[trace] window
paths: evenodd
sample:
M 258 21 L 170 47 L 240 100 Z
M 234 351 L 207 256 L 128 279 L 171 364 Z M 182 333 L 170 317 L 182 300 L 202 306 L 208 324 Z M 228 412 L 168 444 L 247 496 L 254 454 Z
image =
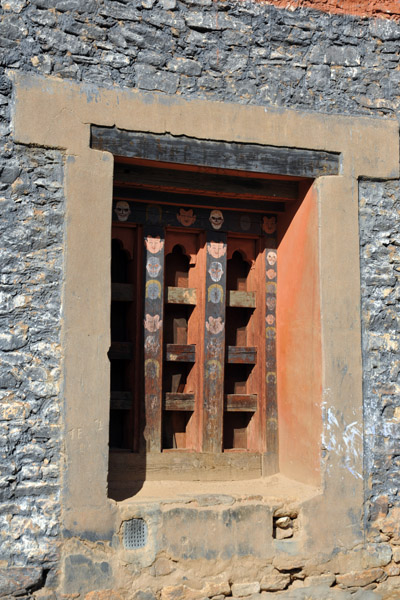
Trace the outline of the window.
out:
M 212 454 L 245 452 L 254 456 L 276 451 L 277 438 L 276 405 L 276 348 L 277 218 L 284 205 L 271 198 L 271 179 L 247 179 L 241 174 L 223 176 L 156 165 L 148 161 L 116 163 L 115 173 L 112 238 L 112 300 L 111 321 L 112 343 L 109 355 L 111 363 L 111 410 L 110 449 L 128 449 L 139 455 L 176 451 Z M 274 185 L 295 197 L 298 184 L 276 181 Z M 262 199 L 244 203 L 243 197 L 254 189 Z

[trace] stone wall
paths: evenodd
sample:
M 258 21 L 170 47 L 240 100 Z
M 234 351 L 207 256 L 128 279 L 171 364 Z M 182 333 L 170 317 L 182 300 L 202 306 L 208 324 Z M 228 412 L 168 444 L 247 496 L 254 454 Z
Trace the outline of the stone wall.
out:
M 243 1 L 224 3 L 211 0 L 144 0 L 140 2 L 101 0 L 2 0 L 0 14 L 0 133 L 4 142 L 0 157 L 0 190 L 2 255 L 0 363 L 1 411 L 1 567 L 35 567 L 39 570 L 13 572 L 19 583 L 0 582 L 0 592 L 40 587 L 46 577 L 51 586 L 58 553 L 59 473 L 62 457 L 60 414 L 60 370 L 63 362 L 60 350 L 61 287 L 63 276 L 63 156 L 59 151 L 13 145 L 10 121 L 13 88 L 7 69 L 27 71 L 92 83 L 95 98 L 96 85 L 134 88 L 198 98 L 344 114 L 395 118 L 399 110 L 400 91 L 399 51 L 400 25 L 393 21 L 327 14 L 310 9 L 286 10 L 267 4 Z M 399 355 L 399 182 L 360 182 L 360 218 L 366 435 L 365 440 L 366 523 L 373 542 L 400 542 L 398 490 Z M 390 576 L 399 575 L 394 565 Z
M 400 210 L 399 181 L 373 182 L 362 181 L 360 185 L 360 230 L 362 282 L 361 286 L 363 314 L 364 394 L 365 428 L 365 470 L 368 477 L 366 481 L 367 523 L 372 526 L 371 534 L 376 541 L 391 541 L 400 545 L 399 510 L 398 492 L 400 483 L 399 470 L 400 370 L 399 348 L 400 254 Z
M 14 566 L 35 565 L 40 567 L 40 571 L 33 571 L 33 577 L 41 580 L 41 573 L 51 570 L 57 558 L 59 499 L 60 441 L 60 355 L 61 286 L 63 277 L 63 233 L 64 223 L 63 158 L 57 151 L 17 147 L 9 139 L 6 143 L 0 162 L 1 182 L 0 203 L 1 207 L 0 234 L 2 239 L 0 333 L 0 361 L 1 493 L 1 529 L 0 564 L 8 563 Z

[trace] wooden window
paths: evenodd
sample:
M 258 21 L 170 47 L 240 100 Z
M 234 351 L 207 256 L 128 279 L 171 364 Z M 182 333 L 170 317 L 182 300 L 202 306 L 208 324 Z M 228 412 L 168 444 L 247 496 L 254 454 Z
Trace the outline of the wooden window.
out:
M 112 245 L 111 373 L 111 402 L 110 445 L 112 449 L 128 449 L 140 455 L 175 451 L 216 454 L 242 451 L 255 454 L 276 453 L 277 439 L 276 403 L 276 359 L 277 219 L 284 203 L 253 202 L 243 208 L 243 201 L 236 193 L 220 192 L 224 182 L 222 177 L 150 165 L 142 162 L 116 164 L 113 210 Z M 295 198 L 297 183 L 278 182 Z M 234 184 L 244 186 L 242 175 Z M 264 184 L 271 190 L 271 180 L 265 179 Z M 249 185 L 255 187 L 254 178 Z

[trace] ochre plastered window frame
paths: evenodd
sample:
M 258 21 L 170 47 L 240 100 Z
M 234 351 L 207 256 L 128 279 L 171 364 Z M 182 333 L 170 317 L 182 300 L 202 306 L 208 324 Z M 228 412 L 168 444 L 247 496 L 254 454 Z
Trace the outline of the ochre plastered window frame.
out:
M 102 242 L 110 238 L 113 161 L 111 154 L 90 149 L 90 125 L 115 126 L 126 130 L 189 136 L 195 138 L 331 151 L 341 153 L 342 166 L 340 176 L 318 178 L 312 187 L 313 201 L 317 211 L 318 248 L 319 306 L 321 317 L 321 360 L 322 388 L 316 414 L 322 414 L 320 485 L 324 490 L 305 507 L 304 522 L 311 540 L 309 551 L 327 551 L 336 545 L 339 523 L 341 545 L 352 544 L 360 533 L 356 532 L 363 504 L 362 453 L 362 381 L 360 323 L 360 288 L 358 226 L 358 178 L 395 178 L 399 176 L 398 125 L 394 120 L 344 117 L 257 106 L 248 106 L 199 100 L 186 101 L 175 97 L 124 90 L 102 89 L 53 79 L 14 74 L 13 136 L 16 142 L 61 149 L 66 155 L 65 178 L 66 209 L 65 278 L 63 301 L 63 388 L 60 392 L 63 403 L 65 467 L 63 471 L 62 526 L 71 536 L 86 533 L 90 539 L 110 537 L 120 519 L 117 505 L 108 499 L 106 489 L 108 448 L 109 372 L 107 354 L 110 341 L 107 327 L 110 303 L 109 244 Z M 346 445 L 340 441 L 344 429 L 353 425 L 352 465 L 349 469 Z M 291 476 L 290 447 L 281 449 L 281 471 Z M 323 446 L 333 433 L 340 442 L 325 455 Z M 339 417 L 338 431 L 330 431 L 333 421 L 327 414 Z M 315 529 L 322 521 L 326 524 L 323 539 Z

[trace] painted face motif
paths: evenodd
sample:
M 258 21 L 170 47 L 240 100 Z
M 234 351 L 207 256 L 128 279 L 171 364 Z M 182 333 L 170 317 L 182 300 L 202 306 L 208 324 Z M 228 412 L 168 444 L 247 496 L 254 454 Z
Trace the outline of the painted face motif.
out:
M 144 347 L 147 354 L 155 355 L 157 354 L 160 347 L 159 343 L 158 342 L 155 337 L 156 336 L 148 336 L 145 341 Z
M 262 230 L 266 233 L 273 233 L 276 229 L 276 217 L 263 217 L 263 219 Z
M 275 372 L 268 372 L 266 378 L 267 383 L 272 384 L 276 383 L 276 376 Z
M 276 305 L 276 300 L 275 296 L 269 295 L 267 295 L 266 302 L 268 309 L 272 311 L 273 310 L 275 309 Z
M 218 341 L 214 339 L 210 339 L 210 340 L 207 345 L 207 351 L 210 357 L 214 358 L 218 356 L 221 350 L 221 345 Z
M 247 231 L 250 229 L 251 225 L 251 220 L 249 215 L 242 215 L 240 218 L 240 226 L 243 231 Z
M 268 314 L 266 317 L 266 323 L 271 326 L 275 323 L 275 318 L 272 314 Z
M 269 269 L 266 273 L 268 278 L 270 279 L 274 279 L 276 276 L 276 271 L 273 269 Z
M 209 217 L 209 220 L 213 228 L 213 229 L 218 230 L 221 228 L 224 221 L 223 213 L 219 210 L 212 210 Z
M 217 379 L 221 371 L 221 364 L 216 360 L 209 360 L 206 364 L 206 376 L 213 380 Z
M 277 253 L 274 251 L 270 250 L 267 254 L 267 260 L 268 264 L 272 266 L 275 265 L 275 264 L 277 260 Z
M 145 239 L 145 245 L 147 249 L 150 253 L 155 254 L 157 253 L 163 248 L 164 244 L 164 240 L 161 240 L 159 236 L 154 237 L 150 235 L 148 235 Z
M 150 276 L 154 278 L 157 277 L 161 269 L 161 265 L 159 259 L 155 257 L 150 257 L 147 262 L 146 267 L 147 270 Z
M 130 207 L 128 202 L 124 201 L 118 201 L 114 210 L 115 214 L 116 212 L 117 217 L 120 222 L 124 222 L 128 220 L 129 216 L 131 213 Z
M 274 327 L 267 327 L 266 330 L 266 338 L 269 339 L 275 339 L 276 335 L 276 331 Z
M 155 332 L 162 327 L 162 321 L 159 315 L 152 316 L 148 314 L 146 314 L 144 321 L 144 327 L 147 331 L 151 332 Z
M 149 280 L 146 284 L 146 297 L 150 298 L 150 299 L 154 300 L 161 296 L 161 285 L 159 281 L 155 280 Z
M 183 226 L 187 227 L 193 225 L 196 220 L 196 217 L 193 213 L 193 209 L 188 209 L 180 208 L 178 214 L 176 215 L 177 217 L 178 222 L 180 222 Z
M 225 255 L 226 253 L 226 245 L 222 242 L 216 242 L 212 241 L 208 243 L 207 244 L 207 250 L 210 255 L 216 259 L 221 257 Z
M 223 290 L 222 286 L 217 284 L 212 284 L 208 289 L 208 301 L 210 301 L 215 304 L 222 302 L 223 298 Z
M 152 359 L 147 359 L 145 362 L 145 375 L 152 378 L 158 378 L 159 372 L 159 364 L 156 360 Z
M 263 219 L 263 223 L 262 228 L 265 233 L 270 234 L 274 233 L 276 229 L 276 218 L 275 216 L 269 217 L 264 216 Z
M 213 334 L 217 334 L 221 332 L 224 328 L 224 324 L 222 321 L 222 317 L 219 317 L 215 318 L 211 316 L 210 315 L 206 323 L 206 328 L 209 332 Z
M 222 265 L 220 262 L 214 261 L 210 263 L 209 272 L 211 279 L 215 282 L 219 282 L 223 274 L 223 270 Z

